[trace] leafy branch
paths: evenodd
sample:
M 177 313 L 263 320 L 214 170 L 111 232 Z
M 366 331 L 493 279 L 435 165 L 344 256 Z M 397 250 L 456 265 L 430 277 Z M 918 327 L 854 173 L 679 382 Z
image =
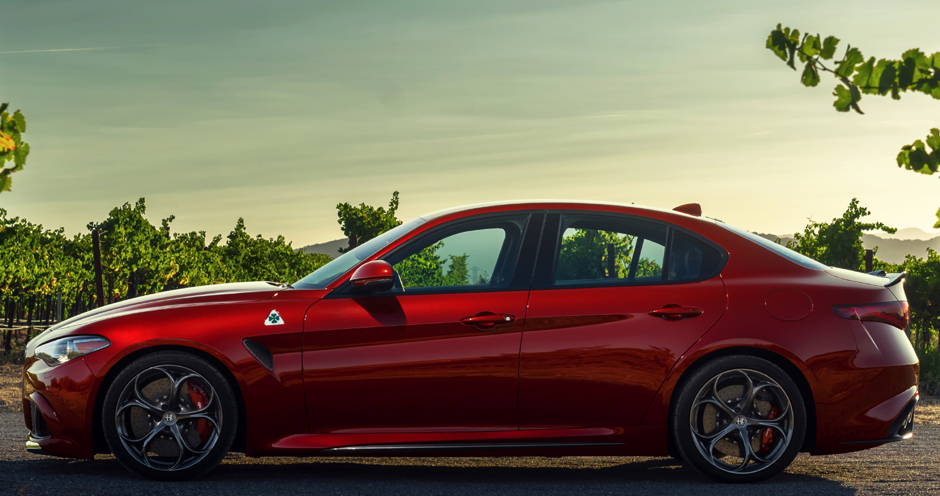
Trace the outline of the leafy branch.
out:
M 832 94 L 837 98 L 833 105 L 838 112 L 853 111 L 863 114 L 859 104 L 863 94 L 885 96 L 890 94 L 892 99 L 899 100 L 902 92 L 920 92 L 940 100 L 940 51 L 929 57 L 919 49 L 911 49 L 903 53 L 898 60 L 865 58 L 859 49 L 848 44 L 842 59 L 834 59 L 840 39 L 830 35 L 824 39 L 820 35 L 800 34 L 799 30 L 778 25 L 767 38 L 766 47 L 793 69 L 797 71 L 796 60 L 803 64 L 801 83 L 808 87 L 816 87 L 820 81 L 820 72 L 829 72 L 839 81 Z M 940 129 L 932 128 L 925 140 L 915 140 L 912 144 L 903 146 L 896 159 L 898 166 L 916 172 L 928 175 L 936 174 L 940 168 Z M 832 67 L 825 65 L 824 61 L 831 61 Z M 933 226 L 940 229 L 940 220 Z M 940 209 L 936 215 L 940 219 Z
M 21 133 L 26 132 L 26 123 L 25 118 L 19 110 L 15 111 L 12 116 L 7 112 L 8 104 L 3 102 L 0 106 L 0 192 L 11 190 L 12 179 L 10 175 L 21 170 L 25 164 L 29 149 L 29 144 L 22 141 Z M 7 168 L 6 163 L 10 161 L 14 162 L 12 168 Z

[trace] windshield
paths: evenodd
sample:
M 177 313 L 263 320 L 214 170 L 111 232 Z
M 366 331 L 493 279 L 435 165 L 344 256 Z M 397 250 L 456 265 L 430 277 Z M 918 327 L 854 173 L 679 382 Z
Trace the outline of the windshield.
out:
M 398 239 L 426 221 L 419 217 L 396 227 L 360 245 L 323 266 L 294 284 L 295 289 L 323 289 L 347 271 L 394 241 Z
M 726 224 L 718 221 L 718 225 L 768 249 L 785 258 L 806 268 L 817 270 L 823 270 L 829 267 L 815 260 L 783 246 L 748 231 Z

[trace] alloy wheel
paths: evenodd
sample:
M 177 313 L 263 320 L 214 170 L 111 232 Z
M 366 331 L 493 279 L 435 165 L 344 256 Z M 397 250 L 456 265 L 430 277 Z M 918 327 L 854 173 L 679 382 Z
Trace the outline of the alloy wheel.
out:
M 131 457 L 147 468 L 163 472 L 175 472 L 192 467 L 207 457 L 220 438 L 222 430 L 222 406 L 213 387 L 207 379 L 193 370 L 179 365 L 161 365 L 148 368 L 140 372 L 129 381 L 120 394 L 114 413 L 115 426 L 120 441 Z
M 753 474 L 769 467 L 784 455 L 793 437 L 795 423 L 790 401 L 783 387 L 764 373 L 749 369 L 733 369 L 722 372 L 705 383 L 695 397 L 690 413 L 690 423 L 693 442 L 699 453 L 714 467 L 729 474 Z

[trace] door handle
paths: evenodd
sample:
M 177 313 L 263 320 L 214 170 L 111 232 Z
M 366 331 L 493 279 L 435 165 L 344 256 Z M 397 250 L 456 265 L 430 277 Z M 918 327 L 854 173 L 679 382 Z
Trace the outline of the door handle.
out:
M 469 326 L 473 326 L 482 329 L 491 329 L 497 325 L 510 323 L 515 321 L 515 316 L 507 314 L 495 314 L 488 312 L 482 312 L 474 316 L 464 318 L 460 320 L 461 323 Z
M 648 311 L 649 315 L 661 317 L 665 320 L 680 320 L 686 318 L 692 318 L 702 314 L 703 310 L 699 308 L 690 306 L 682 306 L 674 304 L 668 304 L 661 308 Z

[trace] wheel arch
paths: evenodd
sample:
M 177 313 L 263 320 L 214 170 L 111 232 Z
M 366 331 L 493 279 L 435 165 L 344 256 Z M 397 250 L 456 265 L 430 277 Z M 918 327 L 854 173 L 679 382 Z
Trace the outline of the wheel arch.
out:
M 230 368 L 215 356 L 201 349 L 182 345 L 167 344 L 142 348 L 134 351 L 123 357 L 109 369 L 97 390 L 94 406 L 92 422 L 92 438 L 95 453 L 111 453 L 104 436 L 102 421 L 102 411 L 104 399 L 108 390 L 115 379 L 127 366 L 135 360 L 152 353 L 164 351 L 175 351 L 187 353 L 205 360 L 219 370 L 236 392 L 239 420 L 236 432 L 236 436 L 230 451 L 243 451 L 245 447 L 247 434 L 246 415 L 243 395 L 239 384 Z
M 786 357 L 773 351 L 762 348 L 746 346 L 733 346 L 715 350 L 699 357 L 682 372 L 675 386 L 671 392 L 669 402 L 669 413 L 667 417 L 667 425 L 670 433 L 674 427 L 672 423 L 677 401 L 676 396 L 685 382 L 698 370 L 710 362 L 718 358 L 734 355 L 746 355 L 764 359 L 779 367 L 793 379 L 799 390 L 807 410 L 807 428 L 801 452 L 811 452 L 815 445 L 817 417 L 814 397 L 808 381 L 800 368 Z M 672 436 L 668 436 L 668 450 L 671 455 L 678 452 L 673 444 Z

